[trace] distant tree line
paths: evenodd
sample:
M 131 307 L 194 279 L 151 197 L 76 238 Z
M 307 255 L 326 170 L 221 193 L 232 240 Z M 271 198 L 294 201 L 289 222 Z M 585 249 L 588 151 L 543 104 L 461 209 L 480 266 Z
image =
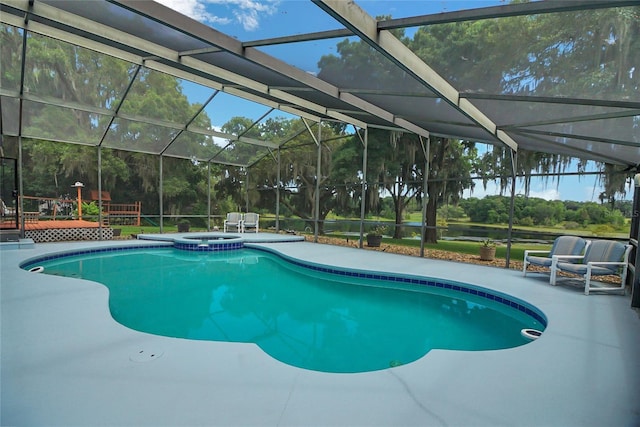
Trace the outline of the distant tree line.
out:
M 530 226 L 554 226 L 560 224 L 565 224 L 566 228 L 581 227 L 598 224 L 605 224 L 614 227 L 621 227 L 625 225 L 625 214 L 630 215 L 631 201 L 618 202 L 619 208 L 610 209 L 609 205 L 592 202 L 585 202 L 550 200 L 517 196 L 514 201 L 514 211 L 513 220 L 515 225 Z M 508 223 L 509 217 L 510 197 L 495 195 L 480 199 L 474 197 L 460 201 L 459 205 L 472 222 L 489 224 Z

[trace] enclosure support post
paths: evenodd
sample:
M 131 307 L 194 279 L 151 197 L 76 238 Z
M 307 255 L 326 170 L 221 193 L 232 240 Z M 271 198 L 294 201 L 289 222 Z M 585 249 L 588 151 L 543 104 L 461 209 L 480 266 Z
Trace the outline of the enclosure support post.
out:
M 430 138 L 427 138 L 426 147 L 424 143 L 422 136 L 418 135 L 420 140 L 425 158 L 423 177 L 423 186 L 422 209 L 421 234 L 420 251 L 420 257 L 424 257 L 424 250 L 426 226 L 427 207 L 428 189 L 428 179 L 430 164 Z
M 100 144 L 97 148 L 97 163 L 98 168 L 97 172 L 98 186 L 98 207 L 99 209 L 98 214 L 99 232 L 99 236 L 100 240 L 104 240 L 103 227 L 103 214 L 102 210 L 103 206 L 102 195 L 102 183 L 101 185 L 102 177 L 102 164 L 101 147 Z
M 163 234 L 163 210 L 164 212 L 163 205 L 163 158 L 162 153 L 159 157 L 159 189 L 158 187 L 159 195 L 159 217 L 160 233 Z
M 211 163 L 209 160 L 207 163 L 207 198 L 207 231 L 211 231 Z
M 18 191 L 19 195 L 18 200 L 16 207 L 19 214 L 17 217 L 20 222 L 20 238 L 25 238 L 25 226 L 23 188 L 23 157 L 22 136 L 20 131 L 18 138 L 18 182 Z M 20 107 L 20 117 L 22 117 L 22 107 Z M 20 118 L 20 122 L 23 120 Z M 20 101 L 22 104 L 22 99 Z
M 364 128 L 364 140 L 360 135 L 357 129 L 354 124 L 354 129 L 363 144 L 363 157 L 362 170 L 363 178 L 362 176 L 361 195 L 360 218 L 359 241 L 359 248 L 363 249 L 364 227 L 365 205 L 366 201 L 367 179 L 368 146 L 368 128 Z
M 316 179 L 315 194 L 315 202 L 314 225 L 314 242 L 317 243 L 318 241 L 319 227 L 320 205 L 320 181 L 322 177 L 321 166 L 322 166 L 321 159 L 322 149 L 321 128 L 321 120 L 318 129 L 318 135 L 316 143 L 317 145 Z
M 279 145 L 277 152 L 277 169 L 276 192 L 276 201 L 275 224 L 275 230 L 278 234 L 280 230 L 279 218 L 280 212 L 280 193 L 281 171 L 281 150 Z
M 510 253 L 512 241 L 513 218 L 514 212 L 514 203 L 516 187 L 517 158 L 517 152 L 511 149 L 509 150 L 511 158 L 512 173 L 511 176 L 511 193 L 510 202 L 509 219 L 507 235 L 507 245 L 505 263 L 505 268 L 509 268 L 510 264 Z
M 20 76 L 20 89 L 18 125 L 18 178 L 18 202 L 16 206 L 16 209 L 19 214 L 18 220 L 20 221 L 20 238 L 25 238 L 24 194 L 23 183 L 23 148 L 22 141 L 23 119 L 24 99 L 23 101 L 25 76 L 26 62 L 23 58 L 26 58 L 27 40 L 28 31 L 23 31 L 22 48 L 22 56 Z M 25 24 L 26 26 L 29 15 L 28 13 L 25 17 Z
M 635 251 L 634 263 L 632 271 L 631 307 L 640 308 L 640 272 L 638 269 L 640 266 L 640 173 L 637 173 L 634 177 L 634 193 L 630 239 L 630 243 Z
M 249 168 L 248 165 L 245 169 L 245 213 L 249 213 Z

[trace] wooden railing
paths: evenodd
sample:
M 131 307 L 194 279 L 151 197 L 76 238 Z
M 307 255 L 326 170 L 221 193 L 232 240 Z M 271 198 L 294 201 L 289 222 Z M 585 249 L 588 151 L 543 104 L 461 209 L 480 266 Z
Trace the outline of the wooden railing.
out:
M 22 196 L 22 202 L 24 206 L 24 214 L 25 222 L 37 222 L 41 219 L 55 220 L 74 219 L 73 215 L 77 205 L 77 201 L 66 197 L 54 198 L 34 196 Z M 112 224 L 125 225 L 132 225 L 139 226 L 141 222 L 141 202 L 136 202 L 128 204 L 119 204 L 108 202 L 103 202 L 103 225 L 108 226 Z M 85 214 L 82 219 L 97 221 L 98 217 Z
M 106 217 L 109 224 L 130 225 L 140 226 L 141 220 L 141 202 L 135 202 L 131 204 L 123 204 L 105 203 L 103 202 L 104 211 L 106 212 Z
M 21 197 L 24 210 L 24 214 L 25 222 L 38 222 L 40 218 L 45 219 L 50 219 L 54 220 L 59 219 L 72 219 L 72 215 L 75 205 L 75 201 L 66 197 L 53 198 L 34 196 L 23 196 Z

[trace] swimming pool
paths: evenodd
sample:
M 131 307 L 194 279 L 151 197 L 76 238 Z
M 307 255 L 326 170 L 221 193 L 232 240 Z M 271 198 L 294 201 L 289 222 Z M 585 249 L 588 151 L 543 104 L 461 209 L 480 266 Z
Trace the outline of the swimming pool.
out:
M 102 283 L 109 288 L 109 307 L 115 320 L 132 329 L 165 336 L 202 340 L 252 342 L 274 358 L 293 366 L 327 372 L 361 372 L 383 369 L 415 361 L 432 349 L 485 350 L 514 347 L 530 342 L 519 333 L 525 328 L 543 330 L 547 323 L 544 315 L 534 307 L 512 297 L 470 285 L 416 276 L 404 276 L 333 268 L 287 259 L 265 250 L 245 249 L 200 253 L 164 247 L 150 249 L 106 250 L 87 253 L 61 254 L 29 261 L 21 267 L 43 266 L 46 273 L 87 279 Z

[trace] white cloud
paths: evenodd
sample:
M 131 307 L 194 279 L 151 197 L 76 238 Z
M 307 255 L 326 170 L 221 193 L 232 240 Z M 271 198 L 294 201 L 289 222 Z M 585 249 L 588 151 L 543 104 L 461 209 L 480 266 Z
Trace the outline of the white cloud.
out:
M 273 15 L 276 11 L 280 0 L 269 0 L 265 1 L 249 0 L 154 0 L 185 15 L 204 23 L 210 23 L 224 25 L 234 22 L 241 24 L 246 31 L 256 31 L 260 26 L 260 22 L 263 16 Z M 234 18 L 215 15 L 206 10 L 208 5 L 213 5 L 225 7 Z
M 495 195 L 499 195 L 499 189 L 496 183 L 492 181 L 487 182 L 486 190 L 484 187 L 482 182 L 479 180 L 475 182 L 475 186 L 472 192 L 468 189 L 463 192 L 463 197 L 468 198 L 472 197 L 480 199 L 484 198 L 486 196 Z
M 260 1 L 252 0 L 209 0 L 207 1 L 213 4 L 220 4 L 225 5 L 230 8 L 237 21 L 241 24 L 246 31 L 253 31 L 258 29 L 260 25 L 260 20 L 262 16 L 273 15 L 277 10 L 279 0 Z
M 221 24 L 227 24 L 232 21 L 228 18 L 218 17 L 206 11 L 205 2 L 201 0 L 153 0 L 164 5 L 182 14 L 204 23 Z
M 601 186 L 597 186 L 594 190 L 594 185 L 587 185 L 583 187 L 581 187 L 583 192 L 582 200 L 583 199 L 587 201 L 594 201 L 599 202 L 599 196 L 603 189 Z
M 561 200 L 560 193 L 557 189 L 554 188 L 552 189 L 537 190 L 539 191 L 530 190 L 529 197 L 534 198 L 540 198 L 546 200 Z
M 229 142 L 229 140 L 227 139 L 216 136 L 212 136 L 213 141 L 216 146 L 221 147 L 221 148 L 226 146 Z M 223 133 L 222 130 L 221 126 L 214 126 L 216 125 L 212 126 L 212 130 L 216 131 L 217 132 Z
M 500 195 L 500 190 L 498 184 L 493 181 L 488 181 L 486 189 L 483 186 L 481 181 L 476 181 L 476 185 L 472 194 L 469 190 L 464 190 L 463 197 L 466 198 L 473 197 L 481 199 L 487 196 L 496 195 Z M 559 190 L 554 187 L 552 188 L 545 188 L 542 184 L 536 187 L 531 189 L 530 188 L 529 197 L 534 198 L 539 198 L 547 200 L 561 200 L 561 194 Z M 524 194 L 524 186 L 517 183 L 516 190 L 516 194 Z M 502 196 L 509 196 L 510 192 L 510 188 L 509 186 Z

